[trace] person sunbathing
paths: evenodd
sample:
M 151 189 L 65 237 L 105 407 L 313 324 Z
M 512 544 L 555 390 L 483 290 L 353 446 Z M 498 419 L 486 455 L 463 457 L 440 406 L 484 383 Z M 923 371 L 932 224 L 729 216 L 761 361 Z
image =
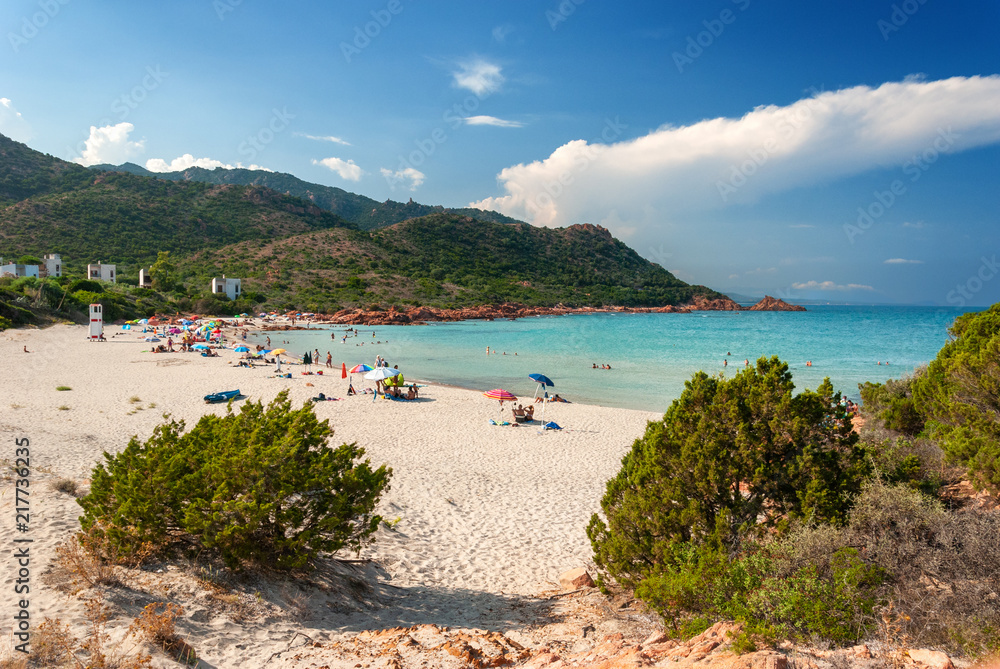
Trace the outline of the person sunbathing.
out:
M 515 419 L 519 421 L 523 420 L 526 414 L 525 410 L 521 404 L 519 404 L 514 408 L 512 409 L 512 413 Z
M 407 400 L 412 400 L 417 399 L 418 395 L 418 390 L 416 384 L 412 384 L 408 389 L 406 397 Z
M 523 412 L 524 417 L 526 421 L 532 421 L 533 417 L 534 405 L 529 405 Z

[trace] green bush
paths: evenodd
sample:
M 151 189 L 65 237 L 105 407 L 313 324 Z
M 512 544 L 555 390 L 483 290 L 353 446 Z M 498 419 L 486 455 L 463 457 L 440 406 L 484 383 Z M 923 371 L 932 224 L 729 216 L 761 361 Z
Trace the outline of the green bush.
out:
M 672 543 L 686 542 L 709 545 L 729 553 L 738 552 L 742 539 L 782 525 L 788 518 L 804 517 L 834 521 L 842 519 L 868 468 L 849 418 L 827 379 L 817 391 L 792 396 L 793 383 L 786 364 L 775 358 L 762 359 L 730 380 L 696 374 L 660 422 L 649 422 L 645 435 L 634 443 L 617 476 L 609 482 L 601 504 L 607 521 L 594 514 L 588 529 L 597 564 L 625 586 L 634 587 L 663 564 Z
M 921 413 L 927 420 L 927 435 L 938 440 L 951 461 L 967 467 L 973 479 L 980 486 L 1000 491 L 1000 304 L 995 304 L 988 311 L 962 314 L 950 329 L 954 339 L 946 344 L 928 367 L 926 375 L 914 382 L 913 396 Z
M 86 513 L 81 519 L 84 530 L 104 527 L 111 545 L 126 552 L 146 545 L 159 551 L 190 542 L 217 552 L 232 569 L 262 565 L 283 570 L 307 567 L 320 552 L 333 552 L 345 547 L 361 550 L 382 519 L 373 512 L 380 495 L 387 490 L 392 470 L 382 466 L 372 471 L 368 460 L 358 462 L 365 452 L 353 443 L 330 449 L 326 442 L 333 433 L 327 421 L 318 422 L 310 403 L 294 411 L 284 390 L 266 408 L 260 403 L 247 403 L 235 414 L 230 406 L 225 416 L 206 415 L 187 433 L 183 421 L 169 421 L 157 427 L 144 444 L 134 437 L 119 455 L 105 454 L 105 462 L 94 468 L 90 493 L 79 501 Z
M 76 279 L 70 283 L 67 289 L 69 293 L 74 293 L 78 291 L 86 291 L 97 294 L 104 292 L 104 285 L 98 281 L 86 279 Z

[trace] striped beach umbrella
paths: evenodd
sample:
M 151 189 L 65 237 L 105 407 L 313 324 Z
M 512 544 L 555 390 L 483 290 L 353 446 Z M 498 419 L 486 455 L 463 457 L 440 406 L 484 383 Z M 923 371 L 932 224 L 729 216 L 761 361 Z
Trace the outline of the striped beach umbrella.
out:
M 500 411 L 499 417 L 501 420 L 497 422 L 502 422 L 502 416 L 503 402 L 508 401 L 516 401 L 517 397 L 508 391 L 501 389 L 494 389 L 483 393 L 485 397 L 499 401 Z

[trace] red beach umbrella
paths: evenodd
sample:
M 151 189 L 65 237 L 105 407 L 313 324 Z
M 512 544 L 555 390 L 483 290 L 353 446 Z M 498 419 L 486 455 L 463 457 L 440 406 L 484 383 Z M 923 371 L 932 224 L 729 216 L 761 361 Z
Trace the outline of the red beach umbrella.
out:
M 348 378 L 347 377 L 347 372 L 346 363 L 342 363 L 342 379 Z
M 500 404 L 500 418 L 502 423 L 502 410 L 504 401 L 514 401 L 518 398 L 508 391 L 501 389 L 494 389 L 484 393 L 484 396 L 491 399 L 499 400 Z

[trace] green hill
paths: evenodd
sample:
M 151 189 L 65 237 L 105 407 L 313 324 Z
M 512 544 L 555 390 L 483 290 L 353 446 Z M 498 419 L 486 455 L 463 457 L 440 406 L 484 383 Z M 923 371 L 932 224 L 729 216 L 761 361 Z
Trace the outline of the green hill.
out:
M 105 164 L 92 166 L 91 170 L 121 172 L 171 181 L 192 181 L 217 185 L 249 185 L 266 187 L 276 191 L 304 199 L 353 223 L 360 229 L 367 230 L 388 226 L 406 220 L 436 213 L 452 213 L 471 216 L 477 219 L 507 224 L 513 224 L 521 222 L 496 212 L 465 208 L 447 208 L 416 203 L 411 199 L 406 203 L 389 200 L 382 202 L 338 188 L 307 182 L 290 174 L 257 170 L 216 168 L 211 170 L 197 167 L 175 172 L 155 173 L 133 163 L 125 163 L 119 166 Z
M 688 285 L 657 265 L 643 259 L 604 229 L 590 224 L 558 229 L 538 228 L 526 224 L 504 225 L 451 214 L 433 214 L 372 232 L 339 229 L 305 234 L 270 242 L 250 241 L 197 254 L 178 264 L 187 282 L 204 282 L 206 277 L 222 274 L 244 277 L 244 290 L 286 307 L 326 312 L 349 306 L 419 305 L 457 307 L 509 301 L 535 305 L 599 306 L 603 305 L 654 306 L 685 303 L 698 294 L 711 299 L 720 295 L 705 287 Z
M 176 270 L 170 293 L 129 295 L 131 302 L 118 304 L 123 314 L 172 303 L 177 308 L 248 310 L 256 306 L 331 311 L 342 307 L 390 305 L 466 306 L 512 301 L 530 305 L 605 306 L 659 306 L 689 302 L 693 296 L 718 297 L 718 293 L 702 286 L 689 286 L 659 266 L 645 260 L 603 228 L 583 224 L 560 229 L 538 228 L 505 217 L 475 210 L 451 210 L 412 203 L 382 203 L 332 187 L 304 198 L 289 192 L 314 186 L 289 175 L 242 170 L 190 170 L 167 177 L 146 175 L 140 166 L 128 164 L 113 171 L 85 169 L 0 137 L 0 257 L 62 253 L 66 273 L 80 275 L 86 262 L 102 261 L 118 264 L 119 281 L 136 283 L 139 268 L 155 261 L 158 252 L 169 251 Z M 208 293 L 208 278 L 222 274 L 244 278 L 244 301 L 225 306 Z M 43 291 L 23 281 L 13 288 L 58 312 L 56 297 L 68 279 Z M 382 227 L 363 230 L 357 221 Z M 255 183 L 235 183 L 253 177 Z

